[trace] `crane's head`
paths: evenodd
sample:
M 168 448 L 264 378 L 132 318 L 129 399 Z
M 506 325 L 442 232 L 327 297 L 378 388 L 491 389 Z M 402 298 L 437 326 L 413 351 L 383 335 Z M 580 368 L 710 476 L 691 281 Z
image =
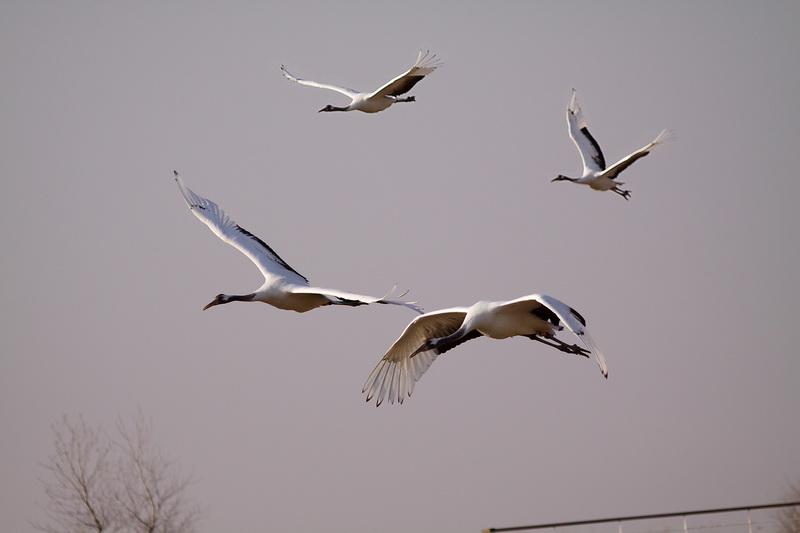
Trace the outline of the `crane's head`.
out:
M 219 294 L 209 303 L 203 307 L 203 310 L 207 310 L 209 308 L 221 304 L 228 303 L 230 300 L 227 295 L 223 294 Z
M 571 181 L 573 182 L 577 180 L 560 174 L 558 176 L 551 180 L 551 182 L 562 181 Z

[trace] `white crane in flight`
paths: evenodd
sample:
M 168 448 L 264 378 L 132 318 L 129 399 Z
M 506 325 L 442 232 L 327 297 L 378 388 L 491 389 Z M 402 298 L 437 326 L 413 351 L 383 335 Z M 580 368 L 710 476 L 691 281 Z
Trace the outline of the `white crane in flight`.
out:
M 209 227 L 220 239 L 236 248 L 254 262 L 266 279 L 264 284 L 254 292 L 243 295 L 219 294 L 209 303 L 203 309 L 235 301 L 254 302 L 263 302 L 280 309 L 294 311 L 302 313 L 321 306 L 332 305 L 360 306 L 372 303 L 402 305 L 420 313 L 424 312 L 415 303 L 390 298 L 395 288 L 382 298 L 368 296 L 337 290 L 309 286 L 308 280 L 285 262 L 269 245 L 237 224 L 215 203 L 196 194 L 185 186 L 178 173 L 174 172 L 175 180 L 184 199 L 194 215 Z
M 456 307 L 425 313 L 412 320 L 369 375 L 362 390 L 366 395 L 366 402 L 375 397 L 377 407 L 388 397 L 390 403 L 397 401 L 402 404 L 405 397 L 412 394 L 414 386 L 438 355 L 468 340 L 483 336 L 495 339 L 503 339 L 515 336 L 524 336 L 556 348 L 564 352 L 584 356 L 594 355 L 604 377 L 609 375 L 604 355 L 585 329 L 586 322 L 578 312 L 563 302 L 546 295 L 533 294 L 508 301 L 480 301 L 469 307 Z M 555 331 L 560 331 L 565 327 L 576 335 L 587 349 L 574 344 L 570 345 L 555 337 Z
M 569 134 L 581 154 L 583 165 L 583 175 L 579 178 L 573 178 L 563 175 L 559 175 L 550 182 L 569 181 L 575 183 L 588 185 L 593 189 L 602 191 L 611 190 L 628 200 L 631 191 L 621 189 L 619 186 L 625 183 L 615 181 L 619 174 L 640 158 L 648 155 L 652 148 L 673 136 L 669 130 L 665 129 L 649 144 L 627 156 L 607 168 L 604 156 L 598 143 L 590 133 L 587 127 L 582 111 L 577 102 L 576 90 L 573 88 L 567 111 L 567 117 Z
M 287 79 L 304 85 L 337 91 L 351 98 L 350 104 L 342 108 L 328 104 L 318 112 L 345 111 L 352 111 L 356 110 L 368 113 L 374 113 L 385 110 L 394 103 L 415 101 L 415 96 L 400 97 L 409 91 L 421 80 L 443 63 L 434 55 L 420 50 L 417 60 L 413 66 L 404 73 L 390 81 L 372 93 L 362 92 L 344 87 L 298 78 L 289 73 L 282 64 L 281 68 L 282 72 Z

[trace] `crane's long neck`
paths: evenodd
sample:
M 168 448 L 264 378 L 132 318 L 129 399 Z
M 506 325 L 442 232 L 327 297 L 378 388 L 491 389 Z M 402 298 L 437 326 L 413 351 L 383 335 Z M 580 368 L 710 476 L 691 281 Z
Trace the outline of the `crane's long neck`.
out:
M 235 301 L 254 301 L 256 294 L 254 293 L 244 295 L 234 295 L 220 294 L 215 297 L 212 301 L 203 308 L 204 311 L 209 308 L 217 305 L 229 303 Z
M 558 175 L 557 177 L 552 180 L 551 181 L 551 182 L 560 181 L 566 181 L 577 182 L 579 178 L 574 178 L 563 175 Z

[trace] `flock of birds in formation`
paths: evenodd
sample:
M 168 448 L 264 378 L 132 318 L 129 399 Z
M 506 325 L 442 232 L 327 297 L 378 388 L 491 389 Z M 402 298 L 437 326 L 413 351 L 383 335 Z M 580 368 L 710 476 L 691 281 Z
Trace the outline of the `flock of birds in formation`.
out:
M 605 357 L 586 329 L 586 321 L 575 309 L 549 295 L 533 294 L 507 301 L 480 301 L 469 307 L 456 307 L 425 313 L 416 303 L 402 300 L 404 293 L 392 299 L 394 288 L 382 298 L 311 286 L 306 278 L 288 264 L 264 241 L 238 225 L 215 203 L 192 192 L 175 171 L 175 179 L 182 195 L 192 212 L 221 239 L 239 250 L 255 263 L 265 278 L 264 284 L 253 293 L 242 295 L 219 294 L 202 309 L 235 301 L 263 302 L 280 309 L 302 312 L 329 305 L 357 306 L 376 303 L 405 306 L 419 313 L 409 324 L 371 372 L 362 390 L 368 402 L 374 398 L 377 407 L 385 400 L 402 403 L 413 392 L 414 386 L 438 355 L 468 340 L 483 336 L 495 339 L 523 336 L 548 345 L 566 353 L 595 358 L 604 377 L 608 375 Z M 584 170 L 580 179 L 559 175 L 551 181 L 567 181 L 587 185 L 595 190 L 615 192 L 627 200 L 631 192 L 620 188 L 623 183 L 615 181 L 620 173 L 672 135 L 665 129 L 650 143 L 608 167 L 600 147 L 589 131 L 573 89 L 567 111 L 568 131 L 582 158 Z M 370 94 L 343 87 L 297 78 L 281 67 L 284 77 L 300 84 L 337 91 L 351 98 L 350 104 L 343 107 L 328 105 L 318 112 L 346 111 L 379 112 L 396 103 L 416 101 L 414 96 L 404 96 L 417 83 L 441 65 L 435 55 L 420 51 L 417 61 L 410 69 Z M 584 346 L 566 343 L 554 335 L 565 327 L 575 335 Z

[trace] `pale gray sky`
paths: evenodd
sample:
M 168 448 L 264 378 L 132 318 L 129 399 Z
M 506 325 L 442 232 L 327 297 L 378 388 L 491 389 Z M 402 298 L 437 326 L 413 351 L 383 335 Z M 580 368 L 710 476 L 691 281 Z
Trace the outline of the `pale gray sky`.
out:
M 3 355 L 0 363 L 0 513 L 3 531 L 32 532 L 28 520 L 41 520 L 43 462 L 52 451 L 52 425 L 65 413 L 111 428 L 118 415 L 152 415 L 157 444 L 198 479 L 190 494 L 210 509 L 199 531 L 466 532 L 486 527 L 774 502 L 800 474 L 800 282 L 800 182 L 796 174 L 800 123 L 799 3 L 795 2 L 401 2 L 222 2 L 10 2 L 0 5 L 1 114 Z M 405 405 L 367 405 L 360 391 L 365 378 L 414 314 L 401 307 L 324 308 L 300 315 L 257 304 L 236 304 L 200 311 L 217 293 L 249 293 L 263 282 L 257 268 L 190 215 L 171 177 L 176 168 L 191 188 L 216 202 L 315 284 L 379 296 L 396 282 L 429 310 L 538 292 L 555 296 L 581 311 L 608 359 L 610 378 L 604 381 L 595 363 L 522 339 L 472 341 L 438 358 Z M 558 174 L 578 175 L 581 161 L 567 134 L 565 109 L 573 86 L 608 161 L 616 161 L 670 127 L 678 136 L 623 173 L 633 199 L 549 181 Z M 413 89 L 418 101 L 375 114 L 317 112 L 322 106 L 348 102 L 341 94 L 292 84 L 279 74 L 282 62 L 298 76 L 370 91 L 410 66 L 420 47 L 437 52 L 447 63 Z

